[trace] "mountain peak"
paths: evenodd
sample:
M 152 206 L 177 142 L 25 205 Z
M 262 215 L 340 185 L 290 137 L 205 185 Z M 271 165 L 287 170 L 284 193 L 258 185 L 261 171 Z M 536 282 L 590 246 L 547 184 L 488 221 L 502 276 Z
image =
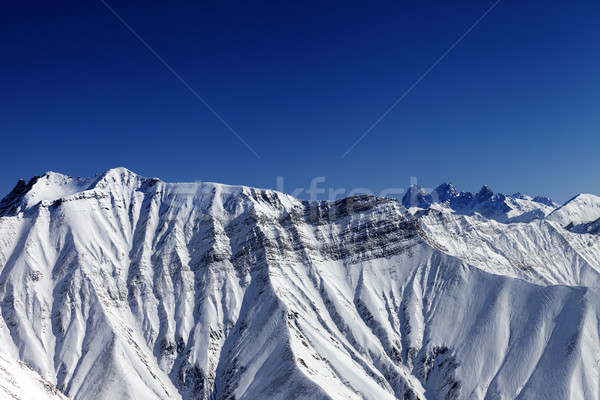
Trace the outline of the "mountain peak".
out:
M 486 200 L 492 197 L 494 193 L 493 192 L 489 187 L 488 185 L 483 185 L 483 186 L 476 196 L 477 201 L 481 202 Z
M 459 192 L 450 182 L 443 182 L 429 194 L 423 189 L 417 185 L 412 185 L 402 200 L 403 205 L 407 208 L 411 207 L 428 208 L 437 203 L 458 214 L 471 215 L 476 212 L 489 219 L 504 223 L 513 222 L 525 222 L 544 218 L 558 206 L 551 199 L 537 196 L 535 200 L 530 197 L 518 192 L 511 196 L 499 193 L 495 194 L 488 185 L 483 185 L 479 192 L 475 194 L 463 191 Z
M 558 204 L 557 204 L 548 197 L 542 196 L 535 196 L 532 200 L 535 202 L 546 205 L 552 207 L 557 208 L 558 206 Z
M 406 193 L 402 199 L 402 204 L 407 208 L 415 207 L 419 207 L 423 208 L 429 206 L 430 204 L 427 193 L 423 188 L 416 184 L 412 184 L 408 189 Z
M 99 174 L 98 178 L 93 186 L 99 189 L 109 187 L 115 184 L 119 185 L 123 185 L 127 186 L 141 179 L 145 179 L 126 168 L 122 167 L 118 167 L 107 170 L 103 173 Z
M 86 178 L 79 178 L 75 179 L 70 176 L 52 171 L 49 171 L 40 176 L 34 176 L 26 185 L 23 180 L 19 180 L 13 191 L 0 202 L 0 214 L 5 215 L 12 215 L 32 207 L 44 201 L 54 201 L 74 194 L 83 191 L 88 190 L 97 185 L 104 179 L 124 174 L 126 170 L 130 175 L 134 176 L 133 172 L 120 168 L 110 170 L 105 173 L 99 174 Z
M 101 174 L 102 175 L 106 177 L 119 177 L 140 176 L 125 167 L 116 167 L 108 170 Z
M 556 221 L 564 227 L 572 223 L 575 225 L 587 223 L 594 221 L 600 217 L 600 197 L 590 194 L 578 194 L 560 207 L 555 210 L 547 217 L 549 220 Z
M 48 171 L 40 177 L 49 181 L 57 181 L 68 180 L 72 180 L 73 178 L 67 175 L 57 172 L 52 171 Z
M 510 196 L 508 196 L 515 199 L 519 199 L 531 201 L 533 200 L 531 197 L 521 193 L 522 192 L 517 192 Z
M 40 177 L 35 175 L 27 184 L 23 179 L 19 179 L 19 180 L 11 192 L 0 201 L 0 215 L 4 215 L 16 213 L 22 198 L 27 191 L 31 188 Z
M 451 199 L 460 195 L 452 183 L 444 182 L 434 189 L 432 193 L 431 192 L 432 202 L 441 203 Z
M 442 182 L 436 189 L 436 190 L 440 189 L 445 190 L 456 191 L 456 190 L 453 184 L 449 182 Z

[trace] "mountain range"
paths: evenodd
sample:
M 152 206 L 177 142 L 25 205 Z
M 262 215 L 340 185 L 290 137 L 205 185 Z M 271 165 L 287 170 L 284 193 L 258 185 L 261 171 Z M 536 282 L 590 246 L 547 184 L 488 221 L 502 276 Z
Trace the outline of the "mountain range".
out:
M 83 179 L 50 172 L 17 185 L 0 203 L 0 397 L 22 399 L 385 399 L 583 399 L 600 398 L 600 197 L 582 193 L 560 206 L 548 198 L 495 194 L 485 185 L 478 194 L 460 192 L 446 182 L 430 193 L 412 185 L 402 200 L 358 195 L 336 201 L 303 201 L 276 191 L 209 183 L 168 183 L 118 168 Z

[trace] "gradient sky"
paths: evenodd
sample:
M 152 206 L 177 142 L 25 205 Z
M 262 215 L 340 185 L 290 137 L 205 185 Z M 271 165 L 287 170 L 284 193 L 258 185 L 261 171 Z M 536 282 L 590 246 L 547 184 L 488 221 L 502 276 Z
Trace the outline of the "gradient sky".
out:
M 0 72 L 1 196 L 9 192 L 19 178 L 27 179 L 50 170 L 83 177 L 121 165 L 145 176 L 156 176 L 167 181 L 210 181 L 275 189 L 278 176 L 284 176 L 285 192 L 308 186 L 314 177 L 327 177 L 322 187 L 335 189 L 365 187 L 377 193 L 387 187 L 408 187 L 412 175 L 426 188 L 447 180 L 462 190 L 477 191 L 485 182 L 496 192 L 546 195 L 562 203 L 579 192 L 600 193 L 600 1 L 501 1 L 344 159 L 340 156 L 495 2 L 491 1 L 307 1 L 285 2 L 180 1 L 106 1 L 261 157 L 256 157 L 99 1 L 41 1 L 3 2 L 0 14 Z

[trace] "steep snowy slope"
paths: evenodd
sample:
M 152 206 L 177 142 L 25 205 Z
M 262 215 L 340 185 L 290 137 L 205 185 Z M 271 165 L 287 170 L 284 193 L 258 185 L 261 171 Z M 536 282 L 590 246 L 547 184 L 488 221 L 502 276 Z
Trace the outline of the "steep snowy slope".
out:
M 541 285 L 562 285 L 600 287 L 600 236 L 575 234 L 563 229 L 559 224 L 543 220 L 537 220 L 530 223 L 520 223 L 504 224 L 478 216 L 468 216 L 455 214 L 445 209 L 435 207 L 420 215 L 419 221 L 427 235 L 428 240 L 433 246 L 457 257 L 487 272 L 521 279 Z
M 551 213 L 547 218 L 549 220 L 558 222 L 562 226 L 566 226 L 570 224 L 578 225 L 592 222 L 600 218 L 600 197 L 589 194 L 579 194 Z
M 598 398 L 600 361 L 598 273 L 600 244 L 596 235 L 570 233 L 553 221 L 540 221 L 529 224 L 502 224 L 474 217 L 429 212 L 417 219 L 395 200 L 361 196 L 334 202 L 303 202 L 278 192 L 214 184 L 172 184 L 138 176 L 125 169 L 115 169 L 91 178 L 74 180 L 54 172 L 19 185 L 0 206 L 0 279 L 1 345 L 71 398 L 196 399 L 230 399 L 295 398 L 366 399 L 575 398 Z
M 16 361 L 11 357 L 4 354 L 0 353 L 0 398 L 4 399 L 21 400 L 27 400 L 31 399 L 42 400 L 65 400 L 67 399 L 54 385 L 43 378 L 29 366 L 21 362 Z

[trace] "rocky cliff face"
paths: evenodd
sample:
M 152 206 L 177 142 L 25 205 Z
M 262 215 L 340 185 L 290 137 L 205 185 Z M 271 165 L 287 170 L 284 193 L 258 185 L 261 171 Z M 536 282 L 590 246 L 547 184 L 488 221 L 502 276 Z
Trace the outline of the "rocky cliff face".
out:
M 213 184 L 170 184 L 136 175 L 122 168 L 82 180 L 51 173 L 19 185 L 0 205 L 0 342 L 7 356 L 24 363 L 70 398 L 244 399 L 277 398 L 459 399 L 476 397 L 537 398 L 598 397 L 600 343 L 598 339 L 600 244 L 598 235 L 572 233 L 553 221 L 536 221 L 529 224 L 501 224 L 485 218 L 430 210 L 417 218 L 395 200 L 362 196 L 334 202 L 304 202 L 274 191 Z

